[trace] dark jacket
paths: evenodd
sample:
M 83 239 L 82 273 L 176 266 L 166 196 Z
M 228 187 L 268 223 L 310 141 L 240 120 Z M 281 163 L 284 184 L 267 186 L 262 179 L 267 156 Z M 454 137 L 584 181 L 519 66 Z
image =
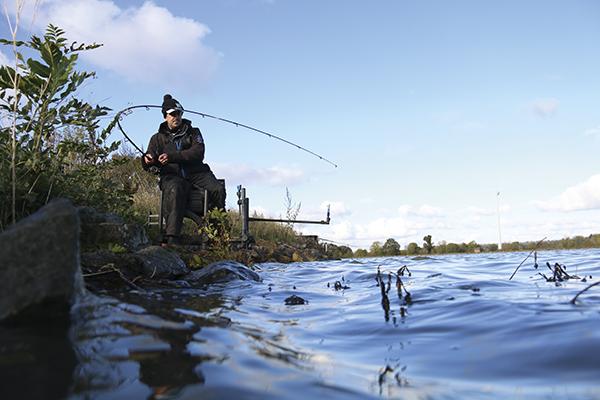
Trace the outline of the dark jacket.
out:
M 209 166 L 203 162 L 204 158 L 205 148 L 203 138 L 199 129 L 192 126 L 189 120 L 183 119 L 179 130 L 175 132 L 171 132 L 168 128 L 166 121 L 160 124 L 158 132 L 151 137 L 148 147 L 147 152 L 152 155 L 155 163 L 147 164 L 142 156 L 142 166 L 146 170 L 153 166 L 159 167 L 160 175 L 178 175 L 184 177 L 197 173 L 210 171 Z M 158 161 L 158 156 L 164 153 L 168 155 L 169 163 L 163 166 Z

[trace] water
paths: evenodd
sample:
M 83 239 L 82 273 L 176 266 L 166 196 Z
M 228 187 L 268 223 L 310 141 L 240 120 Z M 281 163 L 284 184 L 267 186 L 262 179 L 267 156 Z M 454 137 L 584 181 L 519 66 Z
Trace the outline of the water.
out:
M 521 398 L 600 399 L 600 287 L 591 288 L 574 305 L 569 302 L 578 291 L 600 278 L 600 250 L 539 252 L 539 271 L 534 270 L 532 258 L 525 262 L 511 282 L 507 279 L 528 253 L 435 256 L 430 258 L 399 257 L 288 264 L 260 264 L 261 283 L 240 281 L 208 287 L 204 290 L 168 290 L 150 293 L 129 292 L 104 296 L 90 296 L 74 310 L 76 322 L 70 332 L 78 362 L 73 369 L 66 397 L 73 399 L 205 399 L 210 398 L 303 399 L 307 398 L 338 399 L 400 398 L 404 399 Z M 394 277 L 387 295 L 389 310 L 376 280 L 378 266 L 387 285 L 388 272 L 395 272 L 405 264 L 413 274 L 401 278 L 413 300 L 408 306 L 399 298 Z M 587 277 L 588 283 L 572 280 L 555 285 L 538 275 L 546 262 L 566 264 L 568 273 Z M 294 294 L 308 301 L 305 305 L 285 306 L 285 299 Z M 349 288 L 338 290 L 333 287 L 336 281 Z

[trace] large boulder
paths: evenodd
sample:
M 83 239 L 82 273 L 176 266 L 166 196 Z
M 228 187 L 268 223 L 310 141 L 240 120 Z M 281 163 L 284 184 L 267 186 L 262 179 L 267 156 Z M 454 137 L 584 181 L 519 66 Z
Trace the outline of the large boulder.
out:
M 105 248 L 109 245 L 114 245 L 116 244 L 124 246 L 128 249 L 132 250 L 148 244 L 149 240 L 143 227 L 138 224 L 132 223 L 125 223 L 121 217 L 115 214 L 107 213 L 101 213 L 90 207 L 80 207 L 78 211 L 81 223 L 81 244 L 83 248 Z
M 53 304 L 53 309 L 59 308 L 68 311 L 73 295 L 82 290 L 82 279 L 79 264 L 79 221 L 77 210 L 68 200 L 60 199 L 52 202 L 35 213 L 12 226 L 0 234 L 0 320 L 41 303 Z
M 177 279 L 189 273 L 190 271 L 183 260 L 174 252 L 170 251 L 158 246 L 150 246 L 136 252 L 135 257 L 142 265 L 142 273 L 145 277 L 155 279 Z
M 212 263 L 200 269 L 193 271 L 183 278 L 192 284 L 207 284 L 221 282 L 226 282 L 234 280 L 250 280 L 259 282 L 261 279 L 259 275 L 244 265 L 234 261 L 229 260 Z

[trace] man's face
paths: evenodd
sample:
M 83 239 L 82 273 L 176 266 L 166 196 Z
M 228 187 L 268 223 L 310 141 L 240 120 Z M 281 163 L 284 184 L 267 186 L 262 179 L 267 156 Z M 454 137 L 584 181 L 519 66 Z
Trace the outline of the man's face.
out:
M 165 117 L 168 127 L 172 130 L 177 128 L 181 125 L 182 121 L 182 112 L 180 111 L 172 111 L 171 113 L 167 113 Z

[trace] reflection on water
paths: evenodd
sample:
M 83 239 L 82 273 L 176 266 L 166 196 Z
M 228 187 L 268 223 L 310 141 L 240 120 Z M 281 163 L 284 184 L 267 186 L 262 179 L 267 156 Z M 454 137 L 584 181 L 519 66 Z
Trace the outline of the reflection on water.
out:
M 599 250 L 538 253 L 538 262 L 566 264 L 571 275 L 588 276 L 587 284 L 576 279 L 549 283 L 533 269 L 533 262 L 524 264 L 512 281 L 507 280 L 526 253 L 465 255 L 413 258 L 402 257 L 291 264 L 285 265 L 273 263 L 261 265 L 263 282 L 233 282 L 199 290 L 168 290 L 146 293 L 131 292 L 101 296 L 88 296 L 74 311 L 75 325 L 70 328 L 78 363 L 68 372 L 72 377 L 67 387 L 71 399 L 102 399 L 291 398 L 493 398 L 600 398 L 600 287 L 581 296 L 575 305 L 568 303 L 575 294 L 600 276 Z M 284 301 L 293 295 L 306 299 L 306 304 L 286 305 Z M 66 358 L 69 350 L 55 337 L 57 347 Z
M 53 305 L 52 319 L 37 311 L 21 316 L 16 320 L 4 322 L 0 325 L 0 399 L 62 399 L 67 396 L 73 374 L 77 361 L 68 335 L 69 323 L 68 310 L 59 310 Z

